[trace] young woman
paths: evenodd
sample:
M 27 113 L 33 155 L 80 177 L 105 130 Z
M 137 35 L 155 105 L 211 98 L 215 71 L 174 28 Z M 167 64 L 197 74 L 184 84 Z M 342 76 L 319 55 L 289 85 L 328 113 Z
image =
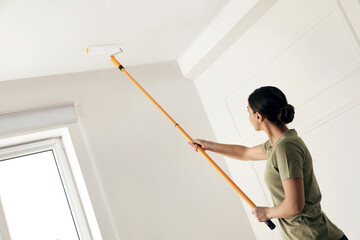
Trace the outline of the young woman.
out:
M 247 161 L 248 160 L 267 160 L 264 177 L 271 194 L 274 205 L 272 208 L 266 207 L 257 207 L 252 210 L 252 214 L 261 222 L 274 218 L 278 218 L 282 231 L 283 238 L 291 240 L 299 239 L 304 240 L 312 239 L 327 240 L 344 240 L 348 239 L 344 234 L 336 225 L 332 223 L 321 209 L 321 193 L 314 174 L 312 160 L 311 156 L 305 144 L 297 134 L 296 129 L 288 129 L 286 124 L 292 122 L 295 112 L 293 106 L 289 104 L 283 92 L 275 87 L 267 86 L 255 90 L 248 98 L 248 105 L 249 119 L 251 123 L 256 131 L 265 131 L 269 139 L 264 144 L 253 147 L 248 147 L 237 145 L 223 144 L 200 139 L 196 139 L 189 143 L 194 150 L 199 146 L 206 150 L 212 151 L 223 155 L 230 158 Z

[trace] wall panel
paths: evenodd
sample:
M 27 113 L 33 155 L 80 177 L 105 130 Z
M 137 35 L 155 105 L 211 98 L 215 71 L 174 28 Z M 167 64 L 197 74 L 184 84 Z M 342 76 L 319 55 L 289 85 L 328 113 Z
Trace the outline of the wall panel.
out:
M 359 129 L 355 123 L 360 117 L 359 107 L 360 103 L 360 26 L 360 3 L 355 0 L 327 1 L 302 1 L 279 1 L 245 34 L 218 59 L 214 65 L 206 70 L 195 82 L 218 141 L 252 146 L 263 143 L 268 137 L 263 133 L 255 132 L 248 120 L 248 114 L 246 110 L 248 94 L 260 86 L 273 85 L 278 87 L 286 93 L 289 102 L 295 106 L 296 113 L 294 122 L 289 124 L 289 128 L 295 128 L 304 139 L 313 154 L 315 171 L 324 197 L 322 203 L 325 212 L 335 224 L 341 228 L 353 239 L 360 238 L 360 233 L 349 221 L 357 222 L 354 217 L 344 214 L 344 212 L 354 212 L 355 201 L 359 201 L 360 194 L 352 189 L 359 188 L 356 174 L 352 167 L 358 168 L 359 157 L 350 152 L 355 149 Z M 272 206 L 271 198 L 263 179 L 266 162 L 243 162 L 225 158 L 232 178 L 256 204 Z M 250 222 L 258 239 L 280 239 L 280 232 L 270 232 L 263 225 L 256 222 L 250 211 L 248 206 L 244 204 Z M 338 199 L 339 192 L 344 194 Z

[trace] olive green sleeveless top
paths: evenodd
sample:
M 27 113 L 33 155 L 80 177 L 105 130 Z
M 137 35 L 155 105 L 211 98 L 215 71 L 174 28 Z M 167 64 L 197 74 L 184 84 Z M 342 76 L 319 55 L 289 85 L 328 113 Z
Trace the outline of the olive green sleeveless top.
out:
M 312 160 L 311 156 L 305 144 L 297 134 L 294 128 L 283 134 L 273 147 L 268 139 L 262 146 L 263 151 L 267 154 L 268 158 L 264 176 L 267 185 L 271 194 L 274 206 L 280 205 L 286 196 L 281 182 L 289 178 L 302 178 L 304 183 L 305 205 L 302 212 L 291 217 L 278 219 L 284 239 L 293 240 L 299 239 L 304 240 L 316 239 L 317 240 L 339 240 L 344 234 L 336 225 L 332 223 L 321 209 L 320 200 L 321 202 L 321 193 L 316 179 L 314 174 Z

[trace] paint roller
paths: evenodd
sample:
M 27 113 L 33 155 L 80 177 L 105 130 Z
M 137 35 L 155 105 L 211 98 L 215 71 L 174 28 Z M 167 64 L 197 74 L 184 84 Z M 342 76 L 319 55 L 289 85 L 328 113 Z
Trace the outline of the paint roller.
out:
M 121 48 L 120 44 L 110 44 L 108 45 L 100 45 L 90 46 L 87 48 L 86 49 L 87 54 L 95 55 L 100 54 L 104 54 L 115 55 L 120 53 L 124 51 Z
M 119 62 L 115 57 L 116 54 L 123 52 L 119 44 L 113 44 L 111 45 L 106 45 L 92 46 L 87 48 L 87 54 L 111 54 L 110 58 L 114 65 L 126 75 L 156 106 L 170 121 L 176 129 L 178 129 L 189 142 L 192 142 L 193 140 L 181 127 L 145 90 L 141 86 L 125 69 Z M 220 174 L 234 189 L 253 210 L 256 206 L 250 199 L 232 180 L 208 155 L 200 146 L 197 147 L 198 151 Z M 276 226 L 270 219 L 264 222 L 272 231 Z

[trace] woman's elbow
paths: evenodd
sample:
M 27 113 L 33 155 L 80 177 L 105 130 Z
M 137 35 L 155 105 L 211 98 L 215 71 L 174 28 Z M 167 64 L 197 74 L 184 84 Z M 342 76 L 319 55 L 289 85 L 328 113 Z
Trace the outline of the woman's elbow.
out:
M 300 204 L 290 204 L 292 205 L 288 206 L 287 211 L 288 209 L 287 214 L 290 216 L 294 216 L 302 212 L 304 208 L 304 205 Z
M 291 210 L 292 215 L 296 215 L 302 212 L 304 208 L 304 205 L 295 205 L 297 206 L 293 206 Z
M 298 212 L 295 214 L 298 214 L 302 212 L 304 208 L 303 204 L 302 206 L 300 206 L 298 207 L 296 212 Z

